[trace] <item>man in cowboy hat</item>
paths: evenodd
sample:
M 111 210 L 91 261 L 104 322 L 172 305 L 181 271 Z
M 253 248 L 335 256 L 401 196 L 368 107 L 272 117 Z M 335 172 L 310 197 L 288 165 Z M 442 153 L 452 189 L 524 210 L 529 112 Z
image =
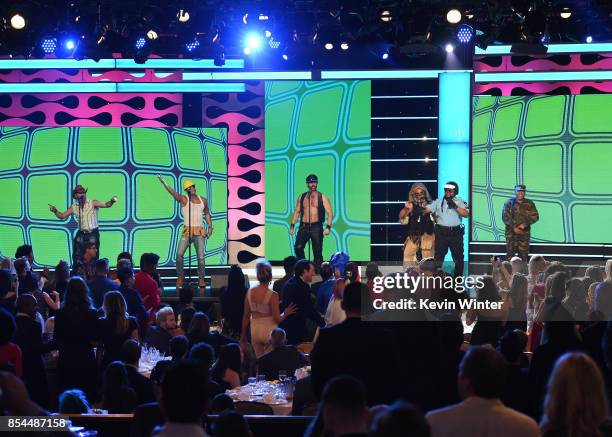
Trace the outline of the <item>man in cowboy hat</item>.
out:
M 100 243 L 98 225 L 98 208 L 108 208 L 116 203 L 118 197 L 114 196 L 108 201 L 103 203 L 96 200 L 88 199 L 86 195 L 87 191 L 82 185 L 78 184 L 73 190 L 72 195 L 74 202 L 65 212 L 59 212 L 55 206 L 49 204 L 49 209 L 58 219 L 64 219 L 73 214 L 78 224 L 78 230 L 73 240 L 73 269 L 79 263 L 83 261 L 86 245 L 92 243 L 96 245 L 97 253 L 99 253 L 99 249 Z
M 308 191 L 301 194 L 297 200 L 296 208 L 291 221 L 290 228 L 290 235 L 293 236 L 295 224 L 299 217 L 300 221 L 299 229 L 296 236 L 294 249 L 298 259 L 305 259 L 304 249 L 308 241 L 311 240 L 314 257 L 315 270 L 319 270 L 323 261 L 322 249 L 323 247 L 323 236 L 329 235 L 332 226 L 333 218 L 333 214 L 330 202 L 327 196 L 317 191 L 318 183 L 318 177 L 314 174 L 309 174 L 306 179 Z M 323 231 L 323 224 L 327 213 L 327 225 Z
M 212 222 L 208 202 L 206 198 L 196 194 L 196 187 L 193 181 L 187 180 L 183 181 L 183 189 L 187 195 L 180 194 L 171 188 L 160 175 L 157 176 L 167 190 L 177 202 L 180 202 L 184 219 L 184 225 L 182 234 L 179 241 L 176 256 L 177 283 L 176 281 L 177 293 L 184 282 L 184 254 L 193 241 L 195 246 L 197 255 L 198 273 L 200 292 L 203 294 L 205 290 L 205 251 L 204 238 L 210 237 L 213 231 Z M 207 231 L 204 230 L 202 217 L 205 217 L 207 225 Z
M 537 222 L 539 218 L 539 214 L 533 201 L 525 198 L 526 186 L 521 184 L 515 186 L 515 197 L 507 200 L 504 205 L 502 218 L 505 225 L 505 231 L 507 255 L 507 259 L 510 260 L 517 253 L 524 262 L 528 262 L 528 257 L 531 225 Z

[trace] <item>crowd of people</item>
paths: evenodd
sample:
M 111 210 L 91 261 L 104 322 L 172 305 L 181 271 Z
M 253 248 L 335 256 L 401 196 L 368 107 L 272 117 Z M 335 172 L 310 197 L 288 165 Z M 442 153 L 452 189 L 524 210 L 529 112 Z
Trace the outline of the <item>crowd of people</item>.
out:
M 144 423 L 153 418 L 164 425 L 156 435 L 249 435 L 249 426 L 224 392 L 245 385 L 249 377 L 261 375 L 270 382 L 310 364 L 310 374 L 296 382 L 292 408 L 292 415 L 314 415 L 307 436 L 373 435 L 458 436 L 466 435 L 577 436 L 612 435 L 608 404 L 612 382 L 612 259 L 604 267 L 592 266 L 574 277 L 566 266 L 534 255 L 527 264 L 517 257 L 507 261 L 491 260 L 491 274 L 484 277 L 474 296 L 433 289 L 416 290 L 415 299 L 441 300 L 472 298 L 478 301 L 499 302 L 497 309 L 419 311 L 404 320 L 386 317 L 387 310 L 374 311 L 367 305 L 374 295 L 373 284 L 382 274 L 375 263 L 368 264 L 362 281 L 359 266 L 341 252 L 317 267 L 310 261 L 288 256 L 282 264 L 286 275 L 273 282 L 271 265 L 263 261 L 256 264 L 257 285 L 252 287 L 239 265 L 230 267 L 227 284 L 220 292 L 221 313 L 215 330 L 211 329 L 212 306 L 208 312 L 194 303 L 194 288 L 183 284 L 174 307 L 162 303 L 162 284 L 156 269 L 159 257 L 151 253 L 142 254 L 137 274 L 130 253 L 120 254 L 113 272 L 104 258 L 71 269 L 61 260 L 53 271 L 34 272 L 35 256 L 31 246 L 21 246 L 13 258 L 3 258 L 0 274 L 0 374 L 4 408 L 12 414 L 83 413 L 100 410 L 110 413 L 134 413 L 134 424 L 147 436 L 153 430 Z M 148 376 L 138 370 L 143 347 L 153 348 L 172 359 L 159 361 Z M 408 267 L 408 275 L 446 276 L 430 258 Z M 202 428 L 207 414 L 220 414 L 213 427 Z M 398 291 L 390 289 L 381 293 L 383 299 L 392 300 Z M 98 256 L 93 245 L 86 249 L 85 256 Z

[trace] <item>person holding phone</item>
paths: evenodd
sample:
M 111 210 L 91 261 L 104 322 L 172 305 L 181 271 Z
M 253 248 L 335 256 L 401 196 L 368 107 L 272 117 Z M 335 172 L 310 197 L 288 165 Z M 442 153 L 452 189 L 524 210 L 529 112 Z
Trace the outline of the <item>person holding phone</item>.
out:
M 114 205 L 117 201 L 117 196 L 113 196 L 110 200 L 104 203 L 92 199 L 88 199 L 86 195 L 87 189 L 79 184 L 73 189 L 72 196 L 75 202 L 65 211 L 60 213 L 54 205 L 48 204 L 50 211 L 58 218 L 63 220 L 73 214 L 78 224 L 78 230 L 73 240 L 72 267 L 76 266 L 79 262 L 83 262 L 86 245 L 90 243 L 96 244 L 97 254 L 99 254 L 100 239 L 98 227 L 98 210 L 101 208 L 108 208 Z
M 518 256 L 525 262 L 527 262 L 529 249 L 531 226 L 538 221 L 539 215 L 536 207 L 533 201 L 525 198 L 526 186 L 521 184 L 515 186 L 515 197 L 506 201 L 504 205 L 502 218 L 505 225 L 505 230 L 507 257 L 509 261 L 518 251 Z

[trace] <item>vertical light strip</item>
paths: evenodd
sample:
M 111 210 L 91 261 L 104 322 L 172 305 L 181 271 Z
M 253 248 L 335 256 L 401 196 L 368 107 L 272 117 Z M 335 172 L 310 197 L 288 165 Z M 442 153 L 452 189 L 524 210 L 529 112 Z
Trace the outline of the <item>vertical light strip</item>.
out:
M 457 182 L 460 188 L 459 197 L 470 203 L 469 189 L 470 159 L 470 107 L 471 103 L 470 92 L 470 72 L 446 72 L 439 75 L 439 145 L 438 162 L 439 196 L 443 196 L 443 187 L 445 182 L 451 180 Z M 468 219 L 463 219 L 466 229 L 464 240 L 464 260 L 468 259 L 468 247 L 470 223 Z M 450 262 L 450 253 L 446 257 Z

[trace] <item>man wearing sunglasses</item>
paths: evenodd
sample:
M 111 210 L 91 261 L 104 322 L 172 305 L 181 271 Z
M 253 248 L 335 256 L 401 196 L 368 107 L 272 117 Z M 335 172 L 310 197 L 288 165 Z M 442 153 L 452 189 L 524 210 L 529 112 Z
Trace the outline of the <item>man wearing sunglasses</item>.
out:
M 449 181 L 444 186 L 444 197 L 435 200 L 427 206 L 426 211 L 433 213 L 436 216 L 434 257 L 437 265 L 441 266 L 449 249 L 453 260 L 455 264 L 454 271 L 454 277 L 463 275 L 464 255 L 463 241 L 464 229 L 461 218 L 469 216 L 469 211 L 467 203 L 458 197 L 459 187 L 457 183 L 453 181 Z

